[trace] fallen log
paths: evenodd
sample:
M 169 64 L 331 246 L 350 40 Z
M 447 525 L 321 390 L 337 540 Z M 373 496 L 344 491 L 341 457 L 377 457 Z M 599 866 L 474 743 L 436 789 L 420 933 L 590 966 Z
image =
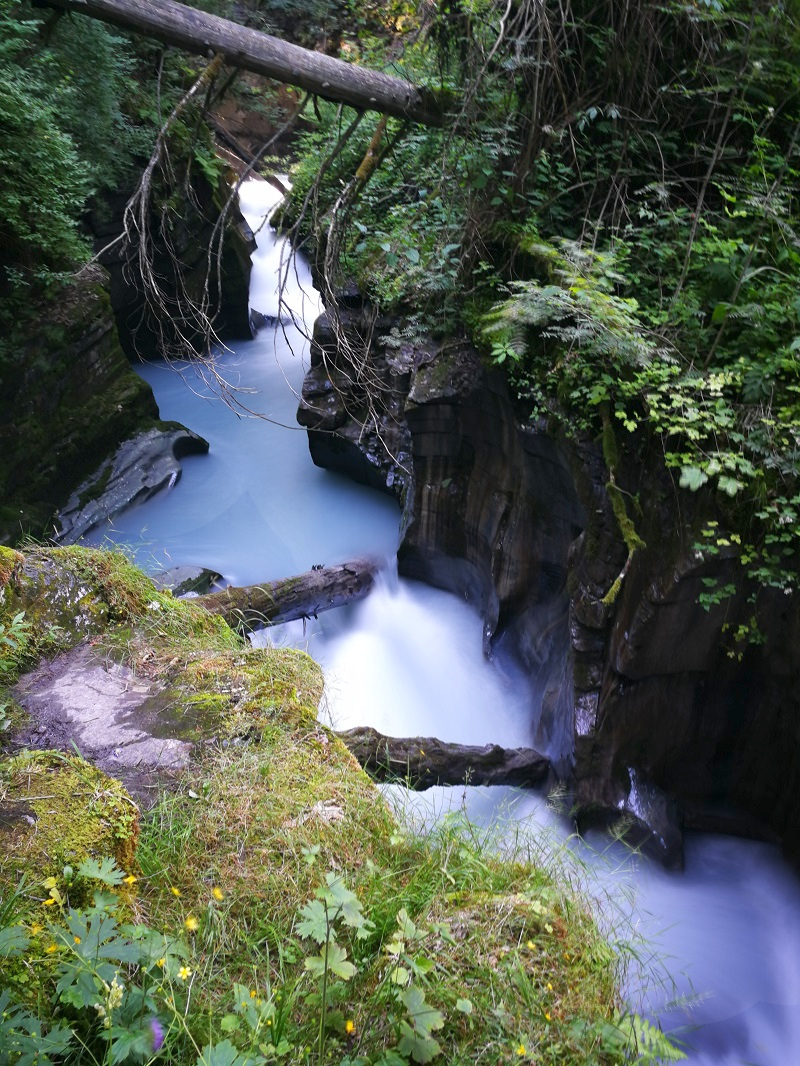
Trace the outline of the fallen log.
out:
M 386 736 L 369 727 L 360 727 L 336 733 L 371 777 L 381 781 L 400 781 L 416 790 L 424 790 L 435 785 L 502 785 L 522 787 L 531 787 L 544 782 L 551 768 L 548 759 L 532 748 L 507 749 L 494 745 L 475 746 L 444 742 L 436 738 L 399 738 Z
M 321 97 L 345 103 L 362 110 L 373 110 L 431 125 L 442 125 L 442 114 L 433 94 L 402 79 L 361 67 L 287 42 L 220 17 L 191 8 L 171 0 L 35 0 L 35 5 L 54 7 L 86 15 L 155 38 L 173 46 L 205 56 L 214 53 L 223 56 L 227 65 L 251 71 L 307 90 Z
M 358 560 L 334 566 L 318 568 L 296 576 L 251 586 L 229 587 L 221 591 L 197 597 L 194 602 L 211 612 L 222 615 L 231 626 L 240 630 L 249 631 L 299 618 L 315 616 L 320 612 L 360 599 L 371 590 L 379 564 L 374 560 Z

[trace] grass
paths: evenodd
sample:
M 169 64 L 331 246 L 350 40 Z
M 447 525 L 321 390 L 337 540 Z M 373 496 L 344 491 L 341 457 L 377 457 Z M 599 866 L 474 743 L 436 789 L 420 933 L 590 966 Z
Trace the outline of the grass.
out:
M 204 738 L 190 767 L 140 822 L 133 885 L 123 894 L 126 913 L 164 938 L 185 942 L 187 952 L 162 968 L 122 966 L 125 980 L 151 988 L 148 1010 L 173 1022 L 163 1049 L 137 1060 L 243 1066 L 247 1061 L 395 1066 L 434 1059 L 451 1064 L 532 1062 L 612 1064 L 637 1057 L 619 996 L 620 961 L 592 916 L 582 884 L 548 849 L 524 841 L 516 854 L 500 857 L 491 838 L 451 817 L 423 836 L 400 823 L 343 744 L 315 718 L 322 691 L 321 671 L 305 653 L 288 650 L 250 649 L 225 624 L 193 605 L 157 592 L 126 560 L 103 551 L 35 549 L 26 560 L 31 601 L 40 603 L 37 569 L 79 591 L 72 610 L 83 611 L 88 596 L 98 605 L 92 639 L 138 672 L 169 685 L 179 712 L 201 717 Z M 4 900 L 12 899 L 14 879 L 24 887 L 5 922 L 57 938 L 53 919 L 67 920 L 70 880 L 56 874 L 54 887 L 63 903 L 47 910 L 37 870 L 21 865 L 0 890 Z M 13 993 L 52 1020 L 65 1012 L 52 997 L 53 967 L 31 937 L 33 954 L 11 969 Z M 338 977 L 300 919 L 327 903 L 331 880 L 337 892 L 351 891 L 362 924 L 349 926 L 330 903 L 330 932 L 345 959 Z M 24 590 L 17 588 L 3 609 L 17 609 Z M 215 1058 L 212 1045 L 229 1045 L 230 1058 Z M 44 623 L 34 610 L 33 631 L 41 634 Z M 96 1056 L 62 1061 L 109 1062 Z

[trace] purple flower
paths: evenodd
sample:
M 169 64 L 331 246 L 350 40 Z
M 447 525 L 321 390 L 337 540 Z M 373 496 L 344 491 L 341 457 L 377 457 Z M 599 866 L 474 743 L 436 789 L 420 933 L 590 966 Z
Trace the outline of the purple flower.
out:
M 151 1017 L 149 1021 L 153 1044 L 153 1051 L 156 1052 L 162 1047 L 165 1037 L 164 1029 L 157 1017 Z

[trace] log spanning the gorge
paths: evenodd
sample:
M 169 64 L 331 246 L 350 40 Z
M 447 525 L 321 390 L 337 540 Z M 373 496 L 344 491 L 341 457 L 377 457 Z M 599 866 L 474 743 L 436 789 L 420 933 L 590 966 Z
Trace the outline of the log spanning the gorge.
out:
M 369 774 L 378 781 L 395 781 L 399 779 L 413 789 L 424 790 L 435 785 L 499 785 L 530 787 L 543 783 L 551 767 L 547 758 L 531 748 L 505 749 L 497 745 L 474 746 L 443 742 L 436 738 L 399 738 L 386 736 L 369 727 L 361 727 L 337 733 L 340 738 Z
M 299 618 L 314 616 L 325 610 L 340 606 L 363 597 L 371 590 L 379 564 L 368 558 L 328 567 L 320 567 L 297 576 L 245 587 L 229 587 L 221 591 L 197 597 L 194 602 L 213 613 L 222 615 L 233 628 L 249 631 Z
M 287 42 L 223 18 L 188 7 L 173 0 L 34 0 L 37 6 L 50 6 L 86 15 L 159 40 L 176 47 L 202 55 L 221 54 L 228 65 L 247 70 L 305 89 L 321 97 L 341 102 L 362 110 L 372 110 L 430 125 L 442 125 L 442 114 L 433 94 L 402 79 L 360 67 Z

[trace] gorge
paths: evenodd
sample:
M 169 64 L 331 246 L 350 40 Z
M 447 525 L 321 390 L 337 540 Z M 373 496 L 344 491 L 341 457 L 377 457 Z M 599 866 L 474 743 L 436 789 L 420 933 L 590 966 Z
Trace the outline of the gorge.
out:
M 570 764 L 572 736 L 563 723 L 567 674 L 566 553 L 583 520 L 576 492 L 566 490 L 568 466 L 553 445 L 516 435 L 513 421 L 496 417 L 504 401 L 500 388 L 483 390 L 464 412 L 447 405 L 457 393 L 458 373 L 427 383 L 426 400 L 413 410 L 413 441 L 434 441 L 429 454 L 414 452 L 415 507 L 426 496 L 424 518 L 406 513 L 399 579 L 390 576 L 361 604 L 263 634 L 305 645 L 326 669 L 327 714 L 338 729 L 369 724 L 390 735 L 435 735 L 444 740 L 539 747 L 561 768 Z M 219 356 L 220 365 L 254 410 L 263 396 L 266 419 L 238 416 L 195 381 L 188 367 L 183 377 L 154 363 L 141 369 L 156 389 L 161 416 L 179 420 L 210 441 L 209 456 L 184 459 L 182 480 L 144 505 L 124 512 L 89 537 L 95 542 L 126 543 L 150 570 L 185 562 L 210 567 L 240 585 L 367 553 L 390 559 L 396 549 L 399 512 L 392 498 L 311 465 L 304 434 L 291 427 L 306 368 L 307 342 L 277 304 L 275 273 L 288 249 L 261 225 L 278 196 L 266 183 L 250 182 L 242 189 L 242 206 L 258 237 L 251 302 L 270 321 L 255 339 Z M 800 886 L 770 845 L 689 834 L 684 873 L 668 873 L 615 852 L 598 869 L 600 879 L 638 878 L 636 922 L 657 944 L 682 996 L 691 987 L 677 974 L 685 968 L 700 1000 L 688 1013 L 693 1062 L 710 1066 L 749 1058 L 769 1064 L 790 1061 L 798 1046 L 796 953 L 800 939 Z M 532 798 L 503 791 L 466 788 L 420 794 L 435 810 L 465 803 L 471 815 L 489 820 L 511 800 L 514 819 L 567 827 Z M 307 269 L 298 261 L 283 299 L 308 322 L 318 310 Z M 491 494 L 475 497 L 462 482 L 464 452 L 490 471 Z M 647 783 L 633 776 L 627 794 L 630 813 L 652 832 Z M 533 510 L 530 497 L 538 497 L 538 523 L 533 532 L 517 517 L 505 518 L 507 533 L 496 537 L 511 499 Z M 578 665 L 600 642 L 572 622 L 572 640 Z M 471 507 L 489 524 L 477 537 L 462 532 Z M 665 1013 L 665 1025 L 687 1024 L 681 1009 Z M 466 546 L 464 560 L 451 548 L 454 527 Z M 307 404 L 316 380 L 313 365 L 302 391 Z M 499 445 L 485 427 L 508 426 Z M 671 996 L 660 991 L 650 1009 L 662 1010 Z M 502 478 L 528 478 L 526 493 Z M 402 574 L 447 588 L 448 594 L 419 584 Z M 361 460 L 349 447 L 347 474 Z M 529 591 L 528 600 L 514 597 L 515 583 Z M 745 826 L 721 817 L 715 826 Z M 485 453 L 471 449 L 482 433 Z M 685 653 L 698 654 L 697 641 L 689 641 Z M 523 538 L 515 562 L 513 537 Z M 682 655 L 682 644 L 672 644 L 668 653 Z

